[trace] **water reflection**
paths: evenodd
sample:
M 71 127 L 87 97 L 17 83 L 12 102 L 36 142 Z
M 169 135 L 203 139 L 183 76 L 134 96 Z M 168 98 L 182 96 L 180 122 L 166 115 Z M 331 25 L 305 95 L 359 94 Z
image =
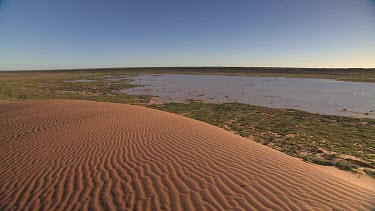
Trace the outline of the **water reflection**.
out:
M 122 91 L 130 94 L 137 95 L 150 94 L 158 97 L 154 99 L 157 102 L 185 102 L 190 99 L 199 100 L 216 103 L 231 102 L 236 102 L 276 108 L 286 108 L 302 110 L 317 113 L 375 118 L 375 83 L 345 82 L 323 79 L 311 79 L 268 77 L 229 76 L 219 75 L 192 75 L 167 74 L 163 75 L 142 75 L 134 77 L 134 83 L 146 85 Z

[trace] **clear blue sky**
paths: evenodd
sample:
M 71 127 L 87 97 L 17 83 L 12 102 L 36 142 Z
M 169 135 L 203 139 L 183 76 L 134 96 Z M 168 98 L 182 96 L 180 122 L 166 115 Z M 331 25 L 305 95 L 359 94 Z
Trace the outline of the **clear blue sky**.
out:
M 304 67 L 375 67 L 375 0 L 222 0 L 100 0 L 0 0 L 0 70 L 102 67 L 149 66 L 281 66 Z

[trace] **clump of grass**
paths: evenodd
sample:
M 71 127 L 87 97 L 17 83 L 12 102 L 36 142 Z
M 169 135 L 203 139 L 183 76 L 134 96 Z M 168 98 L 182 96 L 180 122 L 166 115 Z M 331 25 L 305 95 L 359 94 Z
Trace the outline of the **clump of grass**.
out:
M 321 165 L 328 166 L 334 166 L 336 165 L 336 161 L 323 159 L 322 158 L 307 156 L 303 156 L 302 159 L 309 162 Z
M 348 171 L 354 171 L 357 167 L 343 160 L 336 161 L 334 160 L 321 158 L 317 157 L 307 156 L 303 156 L 302 159 L 306 161 L 320 165 L 329 166 L 335 166 L 340 169 Z
M 353 166 L 353 165 L 345 161 L 341 160 L 342 161 L 337 161 L 335 165 L 337 167 L 340 169 L 348 171 L 354 171 L 357 167 L 358 166 Z
M 375 170 L 365 169 L 364 168 L 364 172 L 370 176 L 375 179 Z
M 336 160 L 338 157 L 338 155 L 336 154 L 326 154 L 323 156 L 325 160 Z

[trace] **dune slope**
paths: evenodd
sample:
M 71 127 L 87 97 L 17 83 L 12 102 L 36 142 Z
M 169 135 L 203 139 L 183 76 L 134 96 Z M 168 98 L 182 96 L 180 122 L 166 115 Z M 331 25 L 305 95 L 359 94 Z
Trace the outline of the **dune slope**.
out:
M 169 113 L 141 107 L 128 105 L 82 101 L 39 101 L 17 102 L 0 101 L 0 210 L 69 210 L 74 209 L 97 210 L 233 210 L 298 210 L 303 209 L 326 210 L 338 209 L 351 210 L 371 210 L 374 205 L 375 192 L 352 185 L 311 167 L 306 163 L 208 124 Z

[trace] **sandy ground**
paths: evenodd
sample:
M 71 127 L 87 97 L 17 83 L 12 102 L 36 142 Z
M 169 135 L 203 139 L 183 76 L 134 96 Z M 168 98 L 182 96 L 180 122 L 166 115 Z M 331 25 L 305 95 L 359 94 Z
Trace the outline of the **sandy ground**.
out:
M 344 171 L 337 168 L 333 166 L 325 166 L 314 164 L 309 164 L 320 170 L 328 173 L 335 177 L 337 177 L 347 182 L 361 187 L 367 189 L 371 191 L 375 191 L 375 179 L 371 178 L 369 175 L 365 174 L 353 173 L 348 171 Z
M 299 160 L 211 125 L 184 117 L 164 112 L 136 106 L 84 101 L 40 101 L 12 102 L 0 101 L 0 210 L 130 210 L 303 210 L 371 210 L 375 204 L 375 191 L 357 186 L 333 176 Z

